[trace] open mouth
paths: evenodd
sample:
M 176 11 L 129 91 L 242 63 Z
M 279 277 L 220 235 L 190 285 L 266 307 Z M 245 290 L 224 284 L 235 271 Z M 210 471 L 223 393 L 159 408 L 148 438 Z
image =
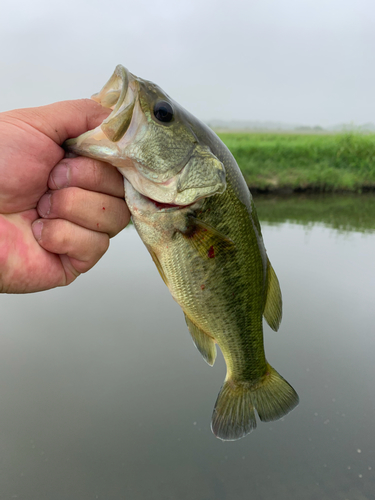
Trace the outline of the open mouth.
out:
M 171 203 L 165 203 L 155 200 L 143 195 L 146 199 L 154 204 L 159 210 L 176 209 L 182 209 L 187 207 L 191 205 L 192 204 L 186 205 L 179 205 Z

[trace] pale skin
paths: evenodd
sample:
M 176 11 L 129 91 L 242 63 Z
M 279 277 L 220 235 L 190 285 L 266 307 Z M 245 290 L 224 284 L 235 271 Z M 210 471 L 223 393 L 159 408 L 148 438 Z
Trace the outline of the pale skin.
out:
M 65 158 L 61 144 L 68 138 L 77 136 L 99 125 L 108 116 L 109 111 L 92 100 L 67 101 L 36 108 L 23 109 L 0 113 L 0 293 L 21 293 L 36 292 L 70 284 L 81 274 L 92 268 L 108 249 L 110 238 L 114 236 L 128 224 L 131 216 L 124 200 L 123 178 L 115 168 L 105 163 L 87 158 Z

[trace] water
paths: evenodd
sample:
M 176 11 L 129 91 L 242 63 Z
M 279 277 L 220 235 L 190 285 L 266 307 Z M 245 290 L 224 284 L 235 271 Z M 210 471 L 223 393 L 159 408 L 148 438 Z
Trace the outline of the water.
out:
M 0 296 L 1 331 L 0 348 L 0 499 L 55 500 L 191 499 L 198 500 L 293 500 L 373 500 L 375 488 L 374 380 L 375 376 L 375 287 L 375 219 L 374 196 L 271 199 L 256 199 L 267 249 L 282 286 L 285 316 L 278 334 L 265 326 L 266 353 L 269 360 L 300 394 L 300 405 L 279 422 L 259 423 L 257 430 L 238 442 L 221 442 L 210 432 L 210 419 L 214 403 L 225 375 L 225 365 L 220 354 L 213 369 L 206 364 L 192 344 L 181 311 L 171 297 L 132 226 L 113 240 L 110 250 L 97 267 L 68 288 L 24 296 Z

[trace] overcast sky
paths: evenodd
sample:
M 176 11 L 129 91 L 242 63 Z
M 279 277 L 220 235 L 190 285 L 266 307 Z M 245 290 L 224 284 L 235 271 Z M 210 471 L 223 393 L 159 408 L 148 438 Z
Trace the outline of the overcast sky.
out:
M 106 0 L 15 0 L 2 3 L 0 23 L 0 73 L 1 81 L 0 110 L 45 104 L 55 101 L 88 96 L 100 89 L 120 62 L 133 73 L 157 83 L 177 101 L 201 119 L 280 121 L 288 123 L 325 126 L 353 122 L 357 125 L 375 121 L 375 2 L 371 0 L 202 0 Z

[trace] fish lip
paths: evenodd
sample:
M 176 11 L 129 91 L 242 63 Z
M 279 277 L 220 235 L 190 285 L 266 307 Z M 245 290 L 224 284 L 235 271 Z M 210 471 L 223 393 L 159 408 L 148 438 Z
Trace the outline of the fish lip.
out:
M 144 194 L 140 190 L 136 189 L 129 179 L 124 174 L 125 184 L 125 200 L 126 196 L 127 189 L 126 184 L 128 183 L 133 191 L 143 200 L 148 204 L 152 206 L 152 212 L 156 214 L 159 213 L 169 213 L 179 211 L 187 208 L 189 209 L 196 204 L 201 202 L 202 198 L 191 203 L 184 205 L 179 205 L 171 203 L 166 203 L 160 202 Z
M 154 204 L 154 205 L 157 209 L 158 212 L 166 213 L 168 212 L 172 212 L 184 209 L 184 208 L 188 208 L 195 204 L 198 200 L 186 205 L 182 205 L 163 203 L 160 202 L 142 194 L 143 193 L 138 193 L 150 202 Z
M 130 73 L 128 69 L 120 64 L 116 66 L 113 74 L 100 91 L 92 95 L 91 99 L 106 107 L 109 107 L 112 111 L 111 115 L 114 116 L 118 112 L 124 101 L 129 87 L 130 77 Z M 119 91 L 120 95 L 113 106 L 106 104 L 105 100 L 108 95 L 116 90 Z
M 117 156 L 118 152 L 116 144 L 126 133 L 130 126 L 133 116 L 134 107 L 137 101 L 136 80 L 134 76 L 122 65 L 118 65 L 110 78 L 98 93 L 91 96 L 91 99 L 106 108 L 112 110 L 110 114 L 105 118 L 99 126 L 82 134 L 77 137 L 68 139 L 62 144 L 62 148 L 68 153 L 89 157 L 112 163 L 110 160 Z M 127 125 L 121 129 L 120 123 L 124 117 L 128 117 L 126 121 Z M 99 133 L 103 136 L 98 138 Z M 96 136 L 94 143 L 93 139 Z

